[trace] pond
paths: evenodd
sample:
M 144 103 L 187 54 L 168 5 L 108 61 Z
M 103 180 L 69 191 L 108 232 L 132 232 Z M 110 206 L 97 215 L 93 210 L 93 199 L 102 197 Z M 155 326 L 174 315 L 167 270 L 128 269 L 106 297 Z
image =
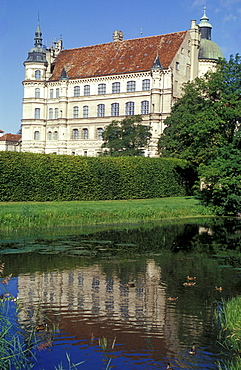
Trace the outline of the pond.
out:
M 18 303 L 8 300 L 1 304 L 8 305 L 8 314 L 15 318 L 15 323 L 24 335 L 34 331 L 37 342 L 34 354 L 37 360 L 33 362 L 33 369 L 45 370 L 59 368 L 70 369 L 72 364 L 80 363 L 76 369 L 130 369 L 134 370 L 167 369 L 169 362 L 173 369 L 218 369 L 218 362 L 228 357 L 218 341 L 219 326 L 215 316 L 222 304 L 222 301 L 241 294 L 241 224 L 239 219 L 211 219 L 206 219 L 135 225 L 124 225 L 117 227 L 90 228 L 85 230 L 58 230 L 57 235 L 45 235 L 1 238 L 0 262 L 4 264 L 4 276 L 12 274 L 7 286 L 2 284 L 2 294 L 8 290 L 13 297 L 18 297 Z M 195 355 L 188 353 L 194 342 L 196 346 Z M 222 286 L 222 292 L 216 288 Z

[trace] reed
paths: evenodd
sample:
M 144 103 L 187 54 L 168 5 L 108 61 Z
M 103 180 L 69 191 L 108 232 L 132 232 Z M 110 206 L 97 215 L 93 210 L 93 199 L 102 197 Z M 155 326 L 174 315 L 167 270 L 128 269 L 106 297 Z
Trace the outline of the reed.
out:
M 237 370 L 241 370 L 241 359 L 240 355 L 241 351 L 241 340 L 240 342 L 241 334 L 241 295 L 228 301 L 223 301 L 218 310 L 217 315 L 217 319 L 220 325 L 219 340 L 221 344 L 228 352 L 232 356 L 232 360 L 224 362 L 223 367 L 219 362 L 219 369 Z
M 198 217 L 212 214 L 209 208 L 202 206 L 196 198 L 192 197 L 172 197 L 170 198 L 164 198 L 136 200 L 96 201 L 47 202 L 31 202 L 1 203 L 0 212 L 0 231 L 3 233 L 8 233 L 13 231 L 35 229 L 42 229 L 69 226 L 89 225 L 102 224 L 114 224 L 126 222 L 133 223 L 171 218 Z

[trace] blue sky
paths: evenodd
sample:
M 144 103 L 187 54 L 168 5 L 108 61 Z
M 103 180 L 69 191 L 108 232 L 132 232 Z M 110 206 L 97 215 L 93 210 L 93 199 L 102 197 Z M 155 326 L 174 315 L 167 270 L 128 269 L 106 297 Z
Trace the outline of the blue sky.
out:
M 112 34 L 114 30 L 123 30 L 125 39 L 137 38 L 141 36 L 149 36 L 186 30 L 190 28 L 190 20 L 195 19 L 198 24 L 203 12 L 203 7 L 207 6 L 207 14 L 213 27 L 212 32 L 212 40 L 220 46 L 226 59 L 232 54 L 241 53 L 241 0 L 137 0 L 70 0 L 66 1 L 44 0 L 0 0 L 0 51 L 1 59 L 0 64 L 1 68 L 0 81 L 0 128 L 6 133 L 17 133 L 21 124 L 23 90 L 24 68 L 23 63 L 26 59 L 29 49 L 33 47 L 34 37 L 39 15 L 44 44 L 50 45 L 52 41 L 62 36 L 65 48 L 72 48 L 108 42 L 112 41 Z

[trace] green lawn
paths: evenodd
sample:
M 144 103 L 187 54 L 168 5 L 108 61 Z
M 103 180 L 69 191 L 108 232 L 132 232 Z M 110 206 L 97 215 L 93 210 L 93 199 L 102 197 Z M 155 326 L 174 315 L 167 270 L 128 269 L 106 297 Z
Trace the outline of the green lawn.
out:
M 2 232 L 21 229 L 42 228 L 48 228 L 66 226 L 88 225 L 101 224 L 114 224 L 126 222 L 136 222 L 175 218 L 198 217 L 212 214 L 209 209 L 201 205 L 195 197 L 172 197 L 168 198 L 164 198 L 137 200 L 94 201 L 49 202 L 4 202 L 0 203 L 0 229 Z

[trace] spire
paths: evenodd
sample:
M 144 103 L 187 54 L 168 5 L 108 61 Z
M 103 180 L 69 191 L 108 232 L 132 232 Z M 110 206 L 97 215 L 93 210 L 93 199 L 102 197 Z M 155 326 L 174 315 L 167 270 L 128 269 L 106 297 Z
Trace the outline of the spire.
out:
M 35 40 L 34 46 L 37 47 L 42 47 L 42 33 L 40 27 L 40 23 L 38 19 L 38 24 L 37 28 L 35 32 L 35 36 L 34 40 Z
M 212 26 L 209 22 L 209 19 L 206 14 L 206 7 L 204 7 L 204 13 L 202 17 L 200 18 L 199 29 L 200 27 L 201 38 L 202 38 L 206 39 L 211 40 L 211 32 Z
M 153 70 L 154 69 L 163 69 L 163 68 L 160 61 L 158 54 L 158 52 L 155 59 L 155 60 L 151 69 Z
M 32 62 L 43 63 L 46 65 L 47 65 L 46 54 L 46 50 L 43 48 L 42 43 L 42 33 L 40 27 L 40 23 L 38 19 L 38 24 L 37 28 L 35 32 L 34 42 L 34 46 L 28 53 L 28 57 L 25 63 L 28 62 Z

